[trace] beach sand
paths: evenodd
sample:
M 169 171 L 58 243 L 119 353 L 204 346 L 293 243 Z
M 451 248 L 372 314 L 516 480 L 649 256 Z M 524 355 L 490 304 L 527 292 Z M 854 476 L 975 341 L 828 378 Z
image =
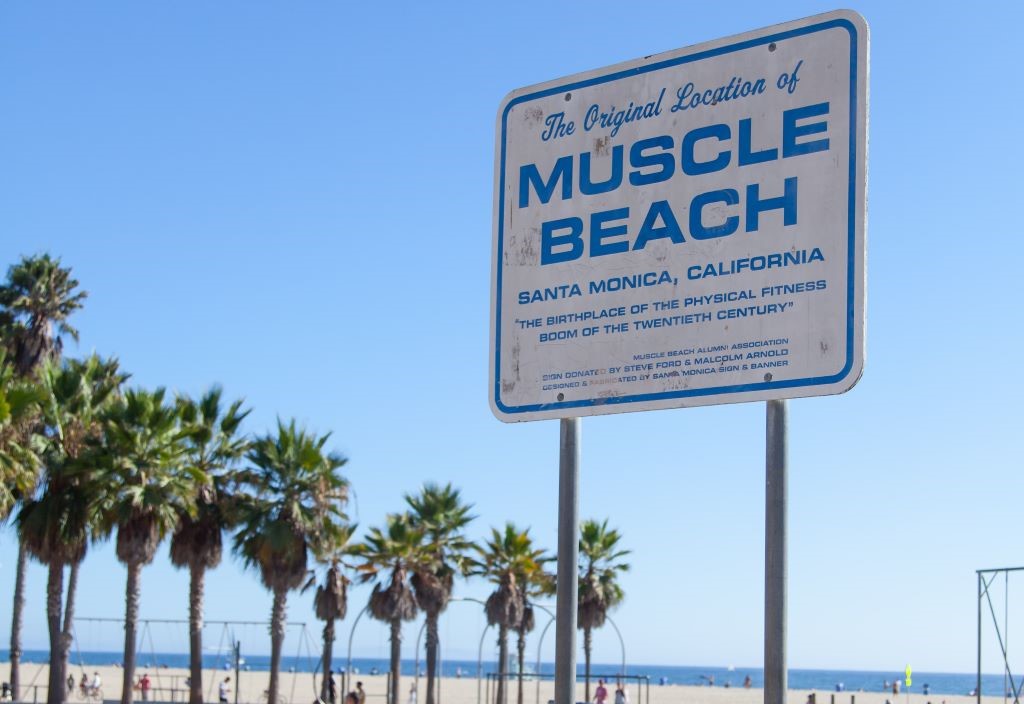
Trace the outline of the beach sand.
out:
M 635 684 L 629 687 L 630 704 L 762 704 L 763 692 L 757 689 L 671 685 L 662 686 L 652 683 L 648 691 L 639 692 Z M 834 693 L 818 691 L 816 704 L 884 704 L 888 698 L 893 704 L 975 704 L 975 697 L 944 695 L 901 694 L 895 698 L 885 692 L 852 692 Z M 236 687 L 242 704 L 257 704 L 268 684 L 269 673 L 265 671 L 241 671 L 239 688 L 232 671 L 205 670 L 203 675 L 204 701 L 217 703 L 217 684 L 227 676 L 232 677 L 230 702 L 234 702 Z M 445 677 L 440 682 L 440 702 L 446 704 L 483 704 L 494 700 L 494 684 L 471 677 L 455 678 Z M 152 685 L 150 702 L 187 702 L 186 670 L 171 668 L 137 668 L 137 678 L 148 672 Z M 313 674 L 283 672 L 281 678 L 282 704 L 314 704 L 316 693 Z M 47 665 L 23 662 L 21 675 L 23 684 L 22 700 L 28 702 L 46 702 Z M 85 671 L 91 679 L 94 670 L 100 673 L 105 701 L 118 701 L 121 693 L 122 670 L 114 666 L 86 666 Z M 368 704 L 385 704 L 387 681 L 386 675 L 358 674 L 346 685 L 353 689 L 355 680 L 363 681 Z M 546 704 L 553 697 L 553 683 L 549 680 L 539 682 L 527 680 L 524 684 L 524 704 Z M 810 691 L 789 690 L 786 704 L 807 704 Z M 409 690 L 416 677 L 404 676 L 400 681 L 401 704 L 409 704 Z M 507 704 L 516 704 L 517 685 L 514 679 L 510 684 Z M 419 679 L 417 704 L 424 704 L 425 677 Z M 985 696 L 982 704 L 1004 704 L 1001 697 Z M 8 663 L 0 663 L 0 678 L 6 680 L 9 674 Z M 71 672 L 78 682 L 82 669 L 72 663 Z M 581 682 L 577 688 L 577 701 L 583 701 L 583 686 Z M 340 679 L 337 675 L 339 704 L 343 701 Z M 69 702 L 82 702 L 77 689 Z M 141 701 L 141 695 L 136 691 L 135 702 Z M 591 696 L 596 683 L 594 678 L 591 689 Z

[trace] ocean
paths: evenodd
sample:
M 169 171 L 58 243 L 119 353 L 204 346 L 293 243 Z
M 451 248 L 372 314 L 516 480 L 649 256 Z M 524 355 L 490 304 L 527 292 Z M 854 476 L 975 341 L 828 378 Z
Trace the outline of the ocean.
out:
M 626 669 L 626 675 L 646 676 L 655 687 L 662 683 L 701 686 L 713 681 L 715 687 L 741 687 L 746 676 L 750 676 L 754 687 L 760 688 L 763 684 L 762 668 L 748 667 L 681 666 L 629 664 Z M 836 691 L 837 685 L 847 692 L 866 691 L 883 692 L 883 684 L 904 677 L 902 669 L 889 671 L 789 669 L 789 688 L 825 692 Z M 934 695 L 966 695 L 976 687 L 975 673 L 935 673 L 914 671 L 911 692 L 922 693 L 926 684 Z M 137 666 L 145 668 L 188 668 L 188 653 L 140 653 Z M 72 652 L 71 661 L 75 668 L 102 665 L 121 664 L 121 652 Z M 478 665 L 476 661 L 446 661 L 441 662 L 442 676 L 476 677 Z M 366 674 L 388 671 L 388 660 L 381 658 L 352 658 L 352 672 Z M 313 672 L 320 664 L 313 658 L 284 655 L 281 668 L 288 671 Z M 252 671 L 269 670 L 269 655 L 243 653 L 244 669 Z M 984 674 L 982 685 L 983 694 L 998 695 L 1004 691 L 1003 675 Z M 204 666 L 211 669 L 229 669 L 230 654 L 209 654 L 204 655 Z M 612 677 L 622 670 L 620 665 L 592 664 L 592 677 Z M 22 662 L 41 663 L 48 660 L 48 651 L 30 650 L 24 652 Z M 402 660 L 402 676 L 415 674 L 416 665 L 412 660 Z M 483 675 L 496 672 L 496 661 L 483 661 Z M 554 663 L 542 663 L 541 674 L 551 675 L 554 671 Z M 336 658 L 333 669 L 339 671 L 347 667 L 344 658 Z M 0 660 L 9 661 L 9 651 L 0 649 Z M 584 667 L 578 667 L 581 676 Z M 420 670 L 425 666 L 421 660 Z

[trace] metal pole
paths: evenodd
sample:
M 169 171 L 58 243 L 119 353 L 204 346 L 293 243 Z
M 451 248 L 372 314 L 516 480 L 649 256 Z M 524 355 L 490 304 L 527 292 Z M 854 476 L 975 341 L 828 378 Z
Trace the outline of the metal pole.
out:
M 620 674 L 625 675 L 627 674 L 626 658 L 626 654 L 624 640 L 617 626 L 610 616 L 606 616 L 607 622 L 612 626 L 618 637 L 620 643 L 621 657 L 621 667 Z
M 765 526 L 765 616 L 764 647 L 764 704 L 785 704 L 787 688 L 787 661 L 786 652 L 787 618 L 787 449 L 788 425 L 786 400 L 773 400 L 766 403 L 766 503 Z
M 556 625 L 555 704 L 575 704 L 577 604 L 578 574 L 578 504 L 580 421 L 577 417 L 560 420 L 559 505 L 558 522 Z
M 234 704 L 238 704 L 239 700 L 240 684 L 240 641 L 236 641 L 234 645 L 234 670 L 235 674 L 234 693 Z
M 983 594 L 982 587 L 983 576 L 980 570 L 977 574 L 978 578 L 978 585 L 977 596 L 978 604 L 977 627 L 977 665 L 976 698 L 977 704 L 981 704 L 981 692 L 982 653 L 982 598 Z

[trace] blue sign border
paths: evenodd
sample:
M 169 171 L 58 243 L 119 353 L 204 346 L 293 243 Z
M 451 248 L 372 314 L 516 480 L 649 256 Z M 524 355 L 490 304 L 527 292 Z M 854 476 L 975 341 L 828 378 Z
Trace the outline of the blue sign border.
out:
M 792 30 L 786 31 L 648 65 L 619 71 L 607 75 L 558 86 L 517 97 L 509 101 L 502 115 L 496 278 L 494 377 L 494 403 L 503 413 L 510 414 L 665 400 L 690 397 L 750 392 L 772 389 L 817 386 L 838 383 L 850 375 L 854 360 L 854 338 L 856 287 L 856 251 L 857 120 L 858 34 L 856 26 L 848 19 L 834 19 Z M 503 235 L 505 200 L 506 134 L 509 111 L 516 105 L 567 91 L 610 82 L 795 37 L 835 28 L 846 29 L 850 35 L 850 85 L 848 219 L 848 254 L 847 273 L 848 279 L 846 361 L 844 366 L 836 375 L 715 387 L 527 405 L 511 407 L 502 403 L 500 396 L 500 378 Z

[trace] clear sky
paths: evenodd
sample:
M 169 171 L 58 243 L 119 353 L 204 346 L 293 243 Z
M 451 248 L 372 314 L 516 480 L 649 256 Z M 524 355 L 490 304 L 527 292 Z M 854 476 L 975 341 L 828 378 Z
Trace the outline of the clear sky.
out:
M 494 123 L 498 102 L 513 88 L 833 9 L 822 2 L 488 3 L 3 3 L 0 14 L 0 264 L 43 250 L 63 257 L 91 295 L 74 321 L 83 336 L 68 352 L 116 354 L 137 383 L 197 394 L 216 381 L 254 407 L 248 429 L 263 432 L 281 415 L 333 433 L 332 446 L 347 455 L 356 498 L 350 511 L 362 526 L 377 525 L 425 480 L 453 481 L 476 506 L 475 536 L 509 519 L 530 527 L 541 546 L 556 543 L 558 422 L 502 425 L 487 408 L 487 371 Z M 790 665 L 800 667 L 973 671 L 975 646 L 975 569 L 1024 563 L 1018 506 L 1024 490 L 1019 453 L 1021 313 L 1020 137 L 1019 3 L 928 4 L 866 2 L 855 5 L 871 26 L 868 356 L 863 381 L 848 395 L 791 402 L 790 551 Z M 633 663 L 758 666 L 762 660 L 764 406 L 749 404 L 601 417 L 583 421 L 582 516 L 611 519 L 633 551 L 624 604 L 615 614 Z M 271 596 L 231 558 L 207 578 L 207 616 L 214 619 L 267 619 Z M 78 614 L 120 617 L 125 573 L 108 545 L 94 546 L 83 568 Z M 171 568 L 165 548 L 143 575 L 142 616 L 186 618 L 187 574 Z M 448 657 L 474 657 L 484 619 L 474 604 L 455 604 L 441 629 Z M 45 648 L 43 569 L 30 570 L 25 644 Z M 0 633 L 8 634 L 15 550 L 11 528 L 0 530 Z M 384 656 L 386 628 L 364 620 L 355 636 L 356 655 Z M 121 632 L 113 627 L 82 631 L 82 648 L 117 649 Z M 596 661 L 616 662 L 619 644 L 609 630 L 595 639 Z M 290 619 L 313 622 L 310 595 L 291 597 Z M 161 635 L 169 649 L 185 650 L 185 627 Z M 356 587 L 350 614 L 365 604 L 370 589 Z M 487 586 L 469 583 L 458 593 L 480 597 Z

